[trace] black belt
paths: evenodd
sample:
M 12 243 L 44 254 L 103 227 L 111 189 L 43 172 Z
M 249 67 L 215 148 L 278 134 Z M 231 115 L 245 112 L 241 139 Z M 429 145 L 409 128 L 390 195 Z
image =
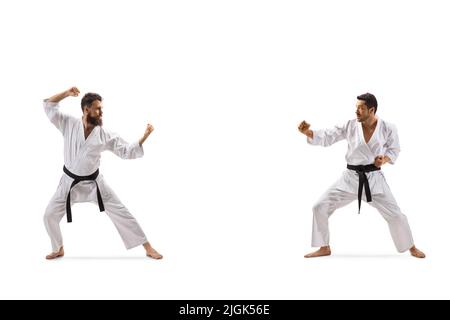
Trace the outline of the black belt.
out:
M 98 186 L 96 179 L 98 177 L 99 173 L 99 169 L 98 169 L 92 174 L 88 176 L 79 176 L 72 173 L 64 166 L 63 169 L 64 173 L 66 174 L 74 180 L 71 185 L 67 196 L 66 205 L 67 222 L 69 223 L 72 222 L 71 207 L 70 199 L 71 195 L 71 189 L 77 184 L 82 181 L 94 181 L 97 187 L 97 198 L 100 211 L 101 212 L 105 211 L 103 202 Z
M 375 166 L 374 164 L 366 165 L 351 165 L 347 164 L 347 169 L 351 170 L 356 171 L 359 177 L 358 194 L 358 213 L 360 213 L 363 186 L 365 190 L 366 198 L 367 202 L 371 202 L 372 198 L 368 180 L 367 177 L 365 173 L 380 170 L 380 168 Z

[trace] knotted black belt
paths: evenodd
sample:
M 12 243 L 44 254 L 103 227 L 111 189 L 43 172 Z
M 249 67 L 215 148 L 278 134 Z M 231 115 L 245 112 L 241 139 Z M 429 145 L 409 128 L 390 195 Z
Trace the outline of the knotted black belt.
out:
M 96 185 L 97 189 L 97 198 L 100 211 L 101 212 L 105 211 L 103 202 L 98 186 L 96 179 L 98 177 L 99 173 L 99 169 L 98 169 L 92 174 L 88 176 L 79 176 L 72 173 L 64 166 L 63 169 L 64 173 L 66 174 L 74 180 L 71 185 L 67 196 L 66 205 L 67 222 L 69 223 L 72 222 L 71 205 L 70 198 L 71 200 L 71 189 L 80 182 L 83 181 L 94 181 Z
M 358 213 L 360 213 L 363 186 L 365 190 L 366 198 L 367 202 L 371 202 L 372 198 L 369 183 L 367 178 L 366 173 L 369 172 L 380 170 L 380 168 L 375 166 L 374 164 L 366 165 L 351 165 L 347 164 L 347 169 L 351 170 L 356 171 L 359 177 L 358 194 Z

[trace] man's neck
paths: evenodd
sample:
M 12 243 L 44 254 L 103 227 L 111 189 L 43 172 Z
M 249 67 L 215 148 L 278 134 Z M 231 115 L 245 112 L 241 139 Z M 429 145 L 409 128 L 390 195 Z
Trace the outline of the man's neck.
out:
M 370 117 L 362 123 L 363 128 L 368 129 L 373 129 L 376 125 L 378 120 L 376 116 L 371 116 L 373 117 Z
M 86 117 L 84 116 L 82 119 L 84 129 L 85 137 L 87 137 L 92 131 L 95 127 L 93 124 L 91 124 L 88 122 Z

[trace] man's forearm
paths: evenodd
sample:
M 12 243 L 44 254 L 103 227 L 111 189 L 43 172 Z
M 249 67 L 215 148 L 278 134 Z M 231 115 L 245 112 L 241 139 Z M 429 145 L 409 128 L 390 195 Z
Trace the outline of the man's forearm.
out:
M 144 134 L 144 136 L 139 139 L 139 145 L 142 147 L 143 144 L 148 137 L 150 135 Z
M 57 103 L 59 102 L 70 95 L 67 93 L 69 92 L 65 91 L 51 97 L 47 99 L 45 99 L 49 102 L 53 102 Z
M 147 127 L 144 133 L 144 134 L 140 140 L 139 138 L 139 145 L 142 147 L 143 144 L 149 136 L 153 131 L 154 130 L 153 126 L 149 123 L 148 122 Z
M 304 133 L 308 138 L 313 139 L 313 131 L 312 130 L 308 130 Z

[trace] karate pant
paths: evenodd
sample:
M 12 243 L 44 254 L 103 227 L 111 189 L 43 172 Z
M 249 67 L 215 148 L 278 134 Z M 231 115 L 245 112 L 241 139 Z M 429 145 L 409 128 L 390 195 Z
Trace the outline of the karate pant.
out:
M 100 191 L 102 195 L 105 211 L 97 214 L 107 214 L 114 224 L 120 235 L 126 248 L 130 249 L 143 244 L 147 241 L 146 236 L 136 220 L 111 189 L 100 176 L 98 180 Z M 66 199 L 68 188 L 73 180 L 67 176 L 63 176 L 56 192 L 50 201 L 46 209 L 44 216 L 44 223 L 50 238 L 53 252 L 57 252 L 63 245 L 63 240 L 60 227 L 60 221 L 66 214 Z M 96 185 L 92 182 L 81 182 L 73 188 L 71 192 L 71 203 L 84 202 L 90 202 L 95 203 L 98 207 L 96 195 Z M 72 209 L 73 223 L 76 223 L 77 212 Z
M 345 206 L 357 199 L 357 195 L 340 190 L 334 185 L 323 194 L 319 200 L 313 207 L 312 247 L 316 247 L 329 246 L 329 231 L 328 220 L 331 215 L 337 209 Z M 382 194 L 372 194 L 372 202 L 368 202 L 372 207 L 376 208 L 388 224 L 391 236 L 398 252 L 403 252 L 411 248 L 414 244 L 412 235 L 407 218 L 400 210 L 388 186 Z M 366 201 L 364 193 L 363 200 Z

